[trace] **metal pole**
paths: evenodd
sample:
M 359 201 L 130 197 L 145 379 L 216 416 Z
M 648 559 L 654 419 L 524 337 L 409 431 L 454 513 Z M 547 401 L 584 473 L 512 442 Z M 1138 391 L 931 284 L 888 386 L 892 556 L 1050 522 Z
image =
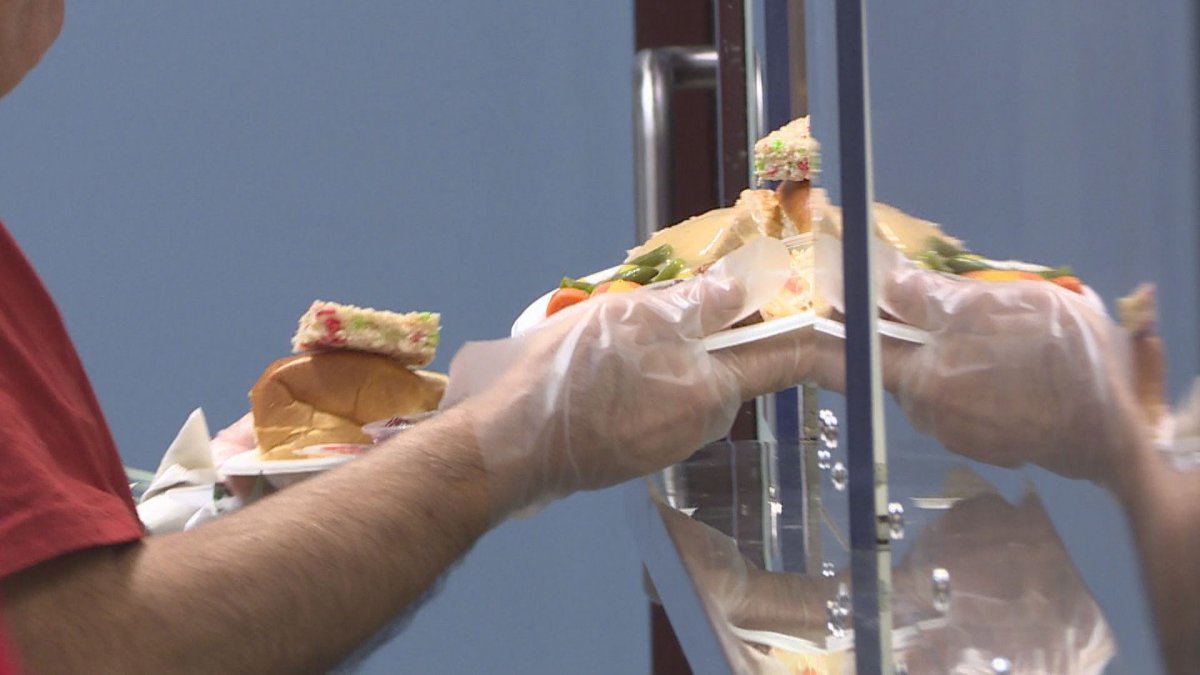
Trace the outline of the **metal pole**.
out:
M 881 389 L 880 355 L 872 254 L 873 227 L 871 209 L 873 198 L 865 15 L 864 0 L 838 0 L 836 10 L 839 129 L 843 223 L 843 269 L 846 323 L 847 425 L 853 614 L 857 673 L 893 673 L 891 638 L 890 522 L 888 516 L 887 463 Z
M 715 87 L 717 78 L 717 51 L 710 47 L 663 47 L 643 50 L 636 55 L 634 73 L 635 212 L 636 242 L 644 242 L 657 230 L 670 224 L 671 172 L 671 94 L 676 89 Z

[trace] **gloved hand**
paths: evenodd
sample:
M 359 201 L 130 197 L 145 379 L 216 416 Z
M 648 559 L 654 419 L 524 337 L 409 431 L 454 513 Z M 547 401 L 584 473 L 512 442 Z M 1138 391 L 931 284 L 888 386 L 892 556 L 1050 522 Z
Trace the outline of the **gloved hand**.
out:
M 797 383 L 810 368 L 812 331 L 788 335 L 740 348 L 707 353 L 701 339 L 746 316 L 776 294 L 788 277 L 788 253 L 778 241 L 762 240 L 743 246 L 698 277 L 664 288 L 648 287 L 631 293 L 602 295 L 559 312 L 529 334 L 503 340 L 465 345 L 452 361 L 443 408 L 462 404 L 469 417 L 498 501 L 497 516 L 579 490 L 604 488 L 681 461 L 702 445 L 726 435 L 741 401 Z
M 210 442 L 210 448 L 215 466 L 219 467 L 226 460 L 240 453 L 254 449 L 256 445 L 252 413 L 248 412 L 231 425 L 219 431 Z M 231 494 L 244 501 L 248 501 L 254 490 L 258 477 L 252 476 L 225 476 L 222 481 Z
M 231 457 L 256 447 L 252 413 L 247 413 L 227 427 L 220 430 L 210 442 L 214 465 L 219 466 Z
M 1012 467 L 1028 461 L 1063 475 L 1110 484 L 1122 458 L 1150 431 L 1138 411 L 1129 364 L 1128 337 L 1093 300 L 1054 285 L 1035 281 L 987 282 L 958 278 L 905 266 L 892 272 L 881 294 L 890 311 L 903 321 L 932 333 L 932 343 L 918 347 L 888 341 L 884 346 L 884 379 L 916 429 L 933 435 L 951 451 L 989 463 Z

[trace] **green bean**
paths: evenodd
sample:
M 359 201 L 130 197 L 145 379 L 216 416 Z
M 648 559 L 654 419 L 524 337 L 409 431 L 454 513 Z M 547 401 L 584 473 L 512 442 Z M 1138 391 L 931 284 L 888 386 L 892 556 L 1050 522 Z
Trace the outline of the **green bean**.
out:
M 947 264 L 945 259 L 934 250 L 921 251 L 919 255 L 920 260 L 928 269 L 936 271 L 947 272 L 951 271 Z
M 964 274 L 970 272 L 988 269 L 992 268 L 978 256 L 970 254 L 960 254 L 945 260 L 946 266 L 953 272 L 957 274 Z
M 683 269 L 685 265 L 685 261 L 679 258 L 671 258 L 666 263 L 659 272 L 652 278 L 651 283 L 669 280 L 676 278 Z
M 657 267 L 673 255 L 673 247 L 669 244 L 664 244 L 627 262 L 630 264 L 637 265 L 643 267 Z
M 584 291 L 590 294 L 594 288 L 594 284 L 593 284 L 581 279 L 575 279 L 568 277 L 564 277 L 560 283 L 560 288 L 572 288 Z
M 946 240 L 935 236 L 930 236 L 926 241 L 926 248 L 935 252 L 940 256 L 944 258 L 951 258 L 968 252 L 963 250 Z
M 1072 268 L 1068 266 L 1062 266 L 1057 268 L 1038 272 L 1039 275 L 1046 279 L 1052 279 L 1067 276 L 1075 276 Z
M 632 281 L 639 284 L 644 285 L 650 282 L 659 272 L 655 267 L 649 266 L 640 266 L 619 274 L 615 278 L 615 280 L 623 280 Z

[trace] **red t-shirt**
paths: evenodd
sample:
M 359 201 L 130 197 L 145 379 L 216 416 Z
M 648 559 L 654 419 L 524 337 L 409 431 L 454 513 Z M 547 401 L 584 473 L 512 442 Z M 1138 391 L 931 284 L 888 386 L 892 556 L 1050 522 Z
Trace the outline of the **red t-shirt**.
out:
M 89 382 L 52 299 L 8 231 L 0 223 L 0 578 L 69 552 L 97 546 L 124 543 L 139 539 L 143 532 L 115 445 Z

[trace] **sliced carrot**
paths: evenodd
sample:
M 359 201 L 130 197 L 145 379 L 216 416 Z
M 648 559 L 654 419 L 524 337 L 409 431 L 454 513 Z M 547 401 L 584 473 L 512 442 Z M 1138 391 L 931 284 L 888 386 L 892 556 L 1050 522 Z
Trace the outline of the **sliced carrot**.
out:
M 589 294 L 581 289 L 571 288 L 559 288 L 551 297 L 547 306 L 546 316 L 549 316 L 565 308 L 588 299 Z
M 1079 294 L 1083 294 L 1083 285 L 1080 279 L 1074 276 L 1062 276 L 1049 279 L 1054 283 L 1066 289 Z

